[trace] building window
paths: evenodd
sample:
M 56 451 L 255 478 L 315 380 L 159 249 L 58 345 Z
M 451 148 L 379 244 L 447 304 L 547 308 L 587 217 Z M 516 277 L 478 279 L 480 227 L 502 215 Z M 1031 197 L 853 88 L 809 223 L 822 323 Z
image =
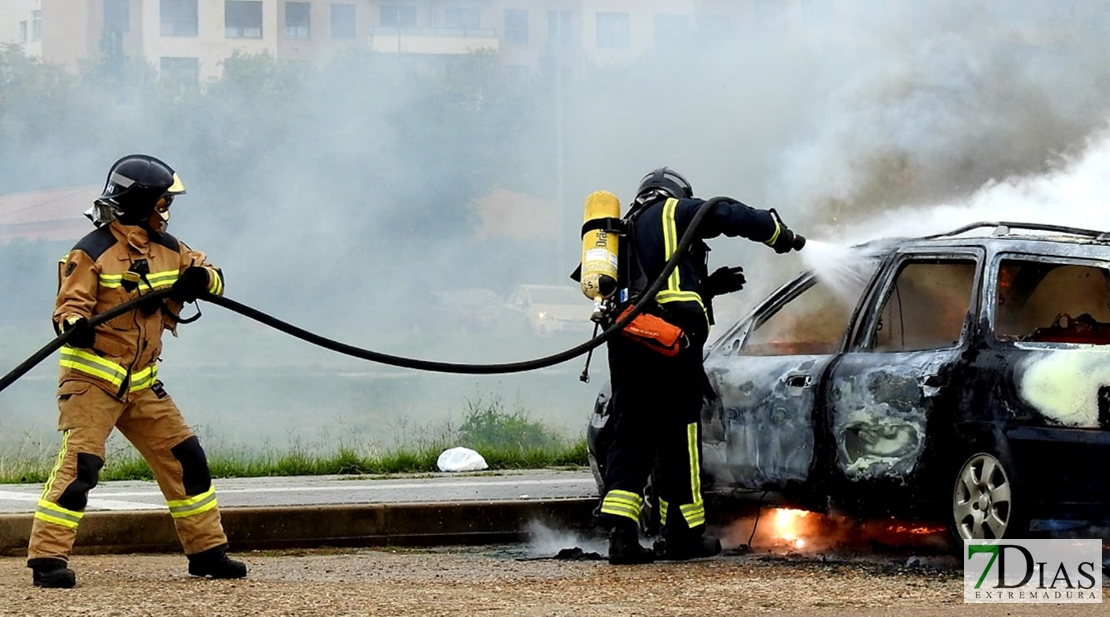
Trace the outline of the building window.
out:
M 356 8 L 354 4 L 331 4 L 331 37 L 334 39 L 352 39 L 356 37 Z
M 690 35 L 690 18 L 688 15 L 676 14 L 657 14 L 655 17 L 655 41 L 656 45 L 672 44 L 684 44 Z
M 392 5 L 382 5 L 380 8 L 380 22 L 382 26 L 395 27 L 415 27 L 417 23 L 417 12 L 415 6 Z
M 257 39 L 262 38 L 262 1 L 226 0 L 225 5 L 225 38 L 250 38 Z
M 630 15 L 627 13 L 597 12 L 597 47 L 601 49 L 625 49 L 630 47 Z
M 177 37 L 198 37 L 198 21 L 197 0 L 160 0 L 160 31 L 162 36 Z
M 286 36 L 289 38 L 302 39 L 306 39 L 310 38 L 310 4 L 307 2 L 285 2 L 285 22 Z
M 111 32 L 122 33 L 129 32 L 129 0 L 104 0 L 104 29 Z
M 476 8 L 452 7 L 447 7 L 445 17 L 445 26 L 450 29 L 456 29 L 471 30 L 480 28 L 480 11 Z
M 32 14 L 31 39 L 36 41 L 42 39 L 42 27 L 41 10 L 34 10 Z
M 199 85 L 199 59 L 194 57 L 160 57 L 160 80 L 176 87 L 187 87 Z
M 569 11 L 560 11 L 550 10 L 547 12 L 548 20 L 548 40 L 550 45 L 558 45 L 564 47 L 568 47 L 572 45 L 573 38 L 572 21 L 572 13 Z
M 20 41 L 24 43 L 28 41 L 28 22 L 24 20 L 20 22 Z
M 504 38 L 506 43 L 517 45 L 527 45 L 529 42 L 529 32 L 528 11 L 519 9 L 506 9 L 504 13 Z

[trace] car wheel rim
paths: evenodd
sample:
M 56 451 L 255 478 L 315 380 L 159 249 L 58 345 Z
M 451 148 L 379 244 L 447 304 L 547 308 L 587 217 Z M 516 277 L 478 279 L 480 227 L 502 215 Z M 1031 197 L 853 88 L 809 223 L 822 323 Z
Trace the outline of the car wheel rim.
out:
M 971 457 L 962 467 L 956 481 L 953 493 L 953 516 L 959 536 L 966 540 L 987 540 L 1004 538 L 1011 519 L 1011 484 L 1004 467 L 994 455 L 982 453 Z

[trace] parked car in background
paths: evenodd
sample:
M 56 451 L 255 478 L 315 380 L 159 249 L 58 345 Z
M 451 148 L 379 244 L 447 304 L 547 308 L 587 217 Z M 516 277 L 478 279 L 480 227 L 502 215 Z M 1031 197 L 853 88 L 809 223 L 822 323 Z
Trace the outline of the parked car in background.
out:
M 507 296 L 504 304 L 508 311 L 505 317 L 509 328 L 518 328 L 521 332 L 537 336 L 550 336 L 556 334 L 570 334 L 588 337 L 593 333 L 594 323 L 590 320 L 594 306 L 591 301 L 585 297 L 577 286 L 561 285 L 522 284 L 513 289 Z
M 833 507 L 858 516 L 888 515 L 945 522 L 953 539 L 1024 538 L 1033 520 L 1052 519 L 1104 523 L 1110 503 L 1107 463 L 1110 458 L 1110 234 L 1057 226 L 981 223 L 936 236 L 882 240 L 858 247 L 861 285 L 848 293 L 805 271 L 765 299 L 706 350 L 705 366 L 717 398 L 703 407 L 703 457 L 709 490 L 722 495 L 756 497 L 788 506 L 823 511 Z M 609 442 L 608 385 L 598 398 L 587 429 L 591 462 L 600 478 Z
M 441 335 L 474 334 L 490 332 L 499 326 L 498 321 L 503 310 L 503 299 L 493 290 L 475 287 L 427 291 L 421 301 L 413 303 L 409 310 L 410 319 L 419 332 L 429 335 Z

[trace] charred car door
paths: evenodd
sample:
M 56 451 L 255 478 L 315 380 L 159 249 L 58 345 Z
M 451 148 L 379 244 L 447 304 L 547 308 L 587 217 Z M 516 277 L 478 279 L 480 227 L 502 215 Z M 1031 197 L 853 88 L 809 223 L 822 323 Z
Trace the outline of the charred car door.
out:
M 780 289 L 743 321 L 719 339 L 706 356 L 705 368 L 718 398 L 703 410 L 704 464 L 720 487 L 781 492 L 806 488 L 815 453 L 814 408 L 820 377 L 843 343 L 854 304 L 849 305 L 822 282 L 807 273 Z
M 872 288 L 855 325 L 846 351 L 831 369 L 825 387 L 825 419 L 831 452 L 824 453 L 831 498 L 846 508 L 871 513 L 898 513 L 913 506 L 926 481 L 922 463 L 934 414 L 948 405 L 963 352 L 975 323 L 985 250 L 975 247 L 955 247 L 950 249 L 906 250 L 891 254 Z
M 1002 253 L 993 260 L 992 267 L 997 283 L 988 290 L 988 299 L 993 309 L 990 318 L 994 350 L 1009 388 L 999 388 L 998 410 L 1006 423 L 1006 438 L 1012 453 L 1018 487 L 1031 510 L 1040 510 L 1050 518 L 1069 518 L 1069 510 L 1078 517 L 1098 519 L 1107 515 L 1095 505 L 1110 503 L 1106 466 L 1110 451 L 1110 272 L 1101 247 L 1086 247 L 1061 255 Z

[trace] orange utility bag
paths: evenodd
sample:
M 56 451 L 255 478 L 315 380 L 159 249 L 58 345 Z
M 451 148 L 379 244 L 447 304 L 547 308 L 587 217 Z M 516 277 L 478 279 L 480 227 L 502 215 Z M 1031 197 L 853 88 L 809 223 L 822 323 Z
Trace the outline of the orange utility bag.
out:
M 642 312 L 622 330 L 622 334 L 668 357 L 675 357 L 681 349 L 684 336 L 682 329 L 657 316 Z M 620 314 L 619 320 L 631 311 L 631 305 Z

